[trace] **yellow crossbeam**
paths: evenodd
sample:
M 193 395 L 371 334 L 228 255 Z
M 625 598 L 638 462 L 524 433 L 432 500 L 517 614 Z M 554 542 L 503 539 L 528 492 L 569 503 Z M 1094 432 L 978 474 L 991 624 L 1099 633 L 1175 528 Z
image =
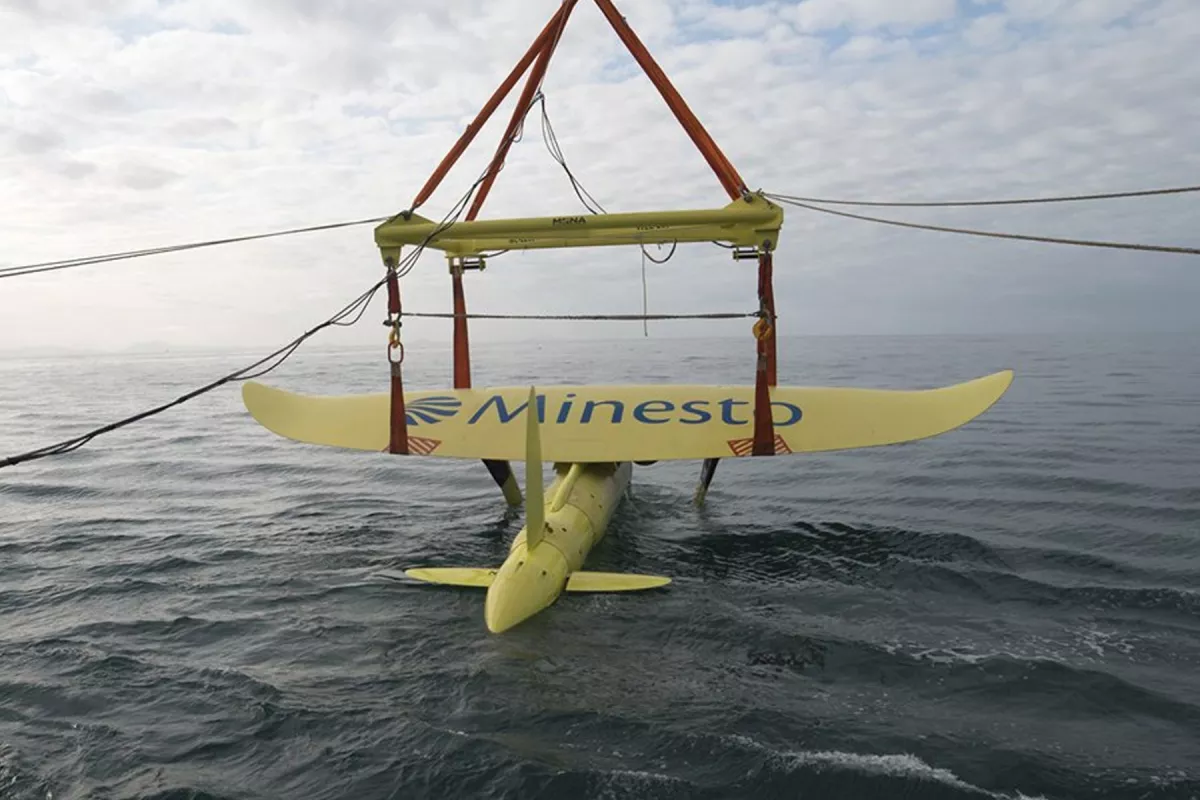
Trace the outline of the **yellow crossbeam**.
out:
M 716 241 L 742 247 L 760 247 L 774 250 L 783 219 L 783 209 L 758 194 L 749 194 L 722 208 L 714 209 L 597 214 L 575 214 L 562 216 L 456 222 L 441 228 L 438 223 L 415 214 L 398 216 L 375 227 L 375 240 L 385 261 L 399 262 L 402 247 L 424 245 L 460 257 L 478 256 L 490 251 Z

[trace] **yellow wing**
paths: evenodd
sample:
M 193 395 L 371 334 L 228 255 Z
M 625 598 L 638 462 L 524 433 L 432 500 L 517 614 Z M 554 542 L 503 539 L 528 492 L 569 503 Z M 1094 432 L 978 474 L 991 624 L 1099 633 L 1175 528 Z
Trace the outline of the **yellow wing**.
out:
M 748 386 L 668 385 L 615 386 L 550 386 L 536 391 L 543 457 L 550 462 L 601 462 L 715 458 L 750 455 L 754 387 Z M 948 387 L 916 391 L 820 387 L 776 387 L 770 390 L 777 454 L 860 448 L 918 440 L 953 430 L 983 413 L 1005 393 L 1014 376 L 1008 370 Z M 524 416 L 529 406 L 529 387 L 509 387 L 489 389 L 412 391 L 405 393 L 410 449 L 416 455 L 521 461 L 526 449 Z M 245 405 L 258 422 L 275 433 L 300 442 L 372 451 L 386 451 L 389 438 L 389 398 L 386 393 L 344 396 L 305 396 L 247 381 L 242 388 Z

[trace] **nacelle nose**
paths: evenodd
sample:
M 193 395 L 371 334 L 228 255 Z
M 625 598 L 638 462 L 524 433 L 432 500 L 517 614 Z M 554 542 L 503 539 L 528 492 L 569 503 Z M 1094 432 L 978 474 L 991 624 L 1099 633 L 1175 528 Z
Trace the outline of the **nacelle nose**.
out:
M 562 554 L 553 544 L 543 541 L 531 551 L 527 550 L 525 542 L 521 541 L 514 548 L 497 573 L 487 593 L 485 604 L 485 622 L 490 632 L 499 633 L 513 627 L 552 604 L 563 590 L 569 573 L 568 563 Z

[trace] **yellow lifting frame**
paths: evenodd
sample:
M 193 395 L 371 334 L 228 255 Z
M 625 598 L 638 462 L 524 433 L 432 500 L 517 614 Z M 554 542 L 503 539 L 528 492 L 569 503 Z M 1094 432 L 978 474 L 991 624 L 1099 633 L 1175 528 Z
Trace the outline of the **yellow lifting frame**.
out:
M 783 209 L 758 193 L 749 193 L 722 208 L 694 210 L 569 215 L 550 217 L 463 221 L 443 225 L 413 213 L 401 214 L 375 227 L 375 240 L 385 263 L 398 264 L 402 248 L 422 245 L 444 251 L 448 257 L 478 257 L 494 251 L 643 244 L 662 244 L 715 241 L 766 252 L 774 251 L 783 219 Z

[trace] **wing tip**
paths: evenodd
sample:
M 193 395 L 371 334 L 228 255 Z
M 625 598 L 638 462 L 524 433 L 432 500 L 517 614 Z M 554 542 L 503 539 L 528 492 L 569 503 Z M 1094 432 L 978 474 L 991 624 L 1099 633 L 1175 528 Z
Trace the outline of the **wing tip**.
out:
M 246 380 L 242 382 L 241 396 L 249 411 L 250 404 L 260 399 L 279 394 L 284 391 L 261 382 L 253 380 Z
M 976 380 L 975 382 L 981 384 L 996 384 L 996 388 L 995 397 L 984 408 L 980 413 L 989 409 L 997 402 L 998 402 L 1012 385 L 1015 380 L 1015 371 L 1011 368 L 1007 368 L 993 373 Z

